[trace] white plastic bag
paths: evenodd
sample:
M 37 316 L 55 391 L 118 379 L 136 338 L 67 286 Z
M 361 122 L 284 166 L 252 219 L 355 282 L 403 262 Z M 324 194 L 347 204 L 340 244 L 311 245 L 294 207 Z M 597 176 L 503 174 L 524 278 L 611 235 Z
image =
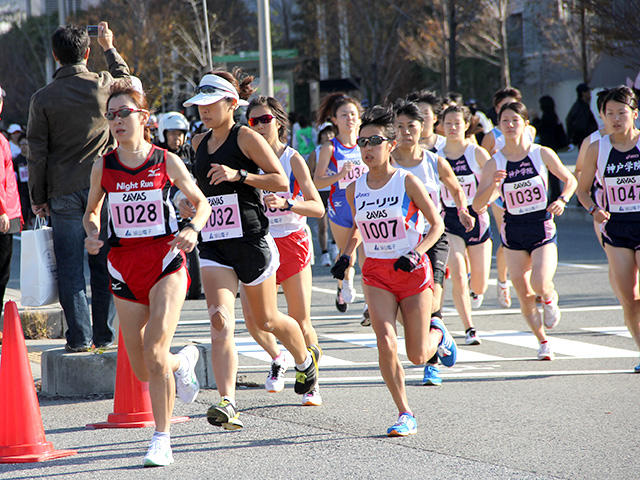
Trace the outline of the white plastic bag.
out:
M 46 221 L 37 216 L 34 230 L 26 230 L 21 233 L 21 272 L 20 277 L 21 299 L 22 305 L 36 307 L 51 304 L 58 301 L 57 268 L 53 245 L 53 239 L 52 228 L 46 225 Z

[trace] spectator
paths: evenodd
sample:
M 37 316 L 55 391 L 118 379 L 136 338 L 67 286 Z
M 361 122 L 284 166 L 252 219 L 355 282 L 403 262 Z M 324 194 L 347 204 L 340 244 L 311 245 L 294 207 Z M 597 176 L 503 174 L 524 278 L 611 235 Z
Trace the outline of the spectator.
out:
M 21 150 L 18 144 L 19 139 L 24 133 L 21 126 L 18 124 L 11 124 L 9 127 L 7 132 L 9 136 L 9 142 L 11 153 L 13 158 L 20 154 Z
M 105 21 L 98 24 L 98 42 L 103 49 L 109 72 L 92 73 L 87 68 L 90 39 L 85 29 L 74 25 L 59 27 L 52 36 L 53 54 L 62 66 L 54 73 L 53 82 L 37 91 L 31 98 L 27 135 L 29 143 L 29 186 L 33 212 L 40 216 L 51 215 L 55 255 L 57 263 L 59 296 L 68 326 L 66 350 L 70 352 L 89 351 L 92 343 L 99 348 L 110 346 L 114 339 L 113 320 L 115 311 L 110 291 L 106 260 L 108 251 L 106 228 L 100 232 L 100 238 L 105 243 L 99 254 L 89 256 L 93 329 L 91 325 L 84 275 L 84 231 L 82 220 L 87 203 L 90 181 L 90 172 L 94 162 L 114 146 L 105 117 L 107 99 L 114 77 L 129 76 L 128 66 L 113 47 L 113 34 Z M 103 204 L 101 225 L 107 225 L 107 209 Z
M 568 141 L 563 127 L 555 111 L 555 102 L 551 96 L 546 95 L 539 98 L 539 104 L 542 113 L 541 117 L 536 119 L 532 122 L 539 136 L 537 143 L 552 149 L 556 152 L 568 146 Z M 553 173 L 549 172 L 548 178 L 549 184 L 549 202 L 551 203 L 555 201 L 561 193 L 560 181 Z
M 4 136 L 0 134 L 0 303 L 0 312 L 4 303 L 4 293 L 10 277 L 10 271 L 13 242 L 13 234 L 20 231 L 22 223 L 19 195 L 13 167 L 11 152 L 8 141 Z M 2 110 L 4 99 L 4 91 L 0 86 L 0 114 Z
M 18 144 L 21 151 L 13 160 L 17 181 L 18 190 L 19 194 L 24 225 L 29 228 L 34 217 L 33 213 L 31 209 L 31 204 L 29 196 L 28 179 L 28 141 L 26 135 L 22 134 L 18 140 Z
M 571 144 L 579 147 L 584 139 L 593 132 L 597 130 L 598 126 L 594 116 L 590 109 L 591 89 L 587 84 L 581 83 L 576 87 L 577 97 L 576 101 L 571 108 L 566 118 L 567 133 Z
M 305 115 L 300 114 L 298 117 L 298 121 L 300 125 L 300 129 L 296 133 L 296 143 L 298 147 L 297 150 L 306 160 L 311 153 L 315 150 L 314 133 L 311 124 Z

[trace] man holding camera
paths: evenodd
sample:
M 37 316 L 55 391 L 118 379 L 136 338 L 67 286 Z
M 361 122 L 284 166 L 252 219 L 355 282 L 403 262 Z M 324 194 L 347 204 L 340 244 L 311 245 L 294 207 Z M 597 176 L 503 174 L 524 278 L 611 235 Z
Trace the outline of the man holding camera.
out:
M 129 68 L 113 46 L 113 34 L 105 21 L 97 26 L 97 39 L 104 52 L 109 72 L 92 73 L 87 69 L 87 61 L 90 51 L 90 40 L 87 29 L 72 25 L 60 27 L 52 35 L 52 48 L 54 56 L 61 66 L 54 74 L 54 80 L 31 97 L 27 134 L 29 145 L 29 188 L 34 214 L 41 216 L 50 215 L 58 274 L 59 299 L 68 325 L 66 351 L 71 352 L 89 351 L 92 347 L 105 348 L 114 342 L 113 322 L 115 311 L 109 285 L 106 261 L 108 250 L 105 228 L 101 232 L 101 239 L 105 240 L 105 245 L 99 255 L 89 255 L 93 329 L 91 323 L 84 276 L 84 231 L 82 220 L 86 205 L 90 182 L 90 174 L 93 163 L 114 146 L 105 117 L 106 103 L 114 78 L 129 76 Z M 102 226 L 107 224 L 106 205 L 103 205 Z

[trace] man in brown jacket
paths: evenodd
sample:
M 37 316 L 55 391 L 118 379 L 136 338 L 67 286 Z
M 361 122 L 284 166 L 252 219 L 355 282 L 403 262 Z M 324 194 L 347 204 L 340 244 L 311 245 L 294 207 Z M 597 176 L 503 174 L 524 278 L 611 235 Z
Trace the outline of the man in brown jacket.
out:
M 29 188 L 34 214 L 41 216 L 50 215 L 58 274 L 59 299 L 68 325 L 66 351 L 71 352 L 89 351 L 92 347 L 105 348 L 114 342 L 113 320 L 115 311 L 109 285 L 106 257 L 108 252 L 107 241 L 99 255 L 89 255 L 93 329 L 90 318 L 84 274 L 84 232 L 82 221 L 87 201 L 92 164 L 114 146 L 105 117 L 107 97 L 115 77 L 126 77 L 130 73 L 127 65 L 113 46 L 113 34 L 105 21 L 98 24 L 98 42 L 103 49 L 109 72 L 92 73 L 87 68 L 90 39 L 85 28 L 72 25 L 59 27 L 52 36 L 53 55 L 62 66 L 55 72 L 53 82 L 37 91 L 31 98 L 27 135 L 29 143 Z M 107 209 L 103 205 L 101 238 L 106 241 Z

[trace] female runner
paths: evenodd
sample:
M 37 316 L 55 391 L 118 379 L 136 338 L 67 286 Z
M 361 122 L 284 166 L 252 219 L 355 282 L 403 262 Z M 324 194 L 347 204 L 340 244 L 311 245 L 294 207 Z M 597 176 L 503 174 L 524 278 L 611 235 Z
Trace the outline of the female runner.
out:
M 280 161 L 289 181 L 287 192 L 276 194 L 264 192 L 265 212 L 269 220 L 269 230 L 278 248 L 280 259 L 280 265 L 276 273 L 276 283 L 282 287 L 288 306 L 288 314 L 298 322 L 302 331 L 307 347 L 314 351 L 318 362 L 321 355 L 317 334 L 311 323 L 310 314 L 312 282 L 310 240 L 305 228 L 307 217 L 320 217 L 325 213 L 322 203 L 303 157 L 294 149 L 286 145 L 289 122 L 286 112 L 276 98 L 260 96 L 250 102 L 246 114 L 250 127 L 265 138 Z M 274 335 L 257 327 L 257 319 L 252 317 L 251 309 L 242 290 L 241 295 L 247 328 L 257 343 L 263 347 L 272 358 L 271 368 L 265 384 L 266 390 L 272 393 L 283 391 L 284 386 L 284 376 L 287 366 L 284 353 L 277 344 Z M 303 395 L 303 405 L 322 405 L 317 382 L 312 391 Z
M 611 131 L 608 118 L 606 116 L 603 109 L 604 101 L 610 90 L 604 89 L 597 93 L 597 105 L 598 111 L 603 122 L 603 127 L 592 133 L 584 139 L 580 147 L 574 171 L 575 176 L 579 182 L 588 147 L 593 143 L 600 140 L 603 136 L 609 134 Z M 596 178 L 591 189 L 591 198 L 599 207 L 604 208 L 604 200 L 602 187 Z M 602 240 L 601 223 L 598 223 L 594 216 L 593 221 L 594 230 L 599 241 L 603 247 Z M 610 277 L 610 282 L 613 287 L 614 282 Z
M 453 301 L 465 328 L 465 340 L 468 345 L 476 345 L 481 342 L 471 319 L 471 308 L 477 308 L 482 304 L 484 293 L 487 289 L 491 258 L 491 234 L 489 218 L 485 208 L 478 210 L 458 207 L 446 189 L 441 191 L 445 214 L 444 221 L 450 245 L 449 267 L 451 272 Z M 442 121 L 446 138 L 446 145 L 438 151 L 438 155 L 447 159 L 465 192 L 469 207 L 473 201 L 482 169 L 489 158 L 488 153 L 481 147 L 470 142 L 467 137 L 471 114 L 467 107 L 451 106 L 442 113 Z M 467 210 L 475 220 L 475 226 L 469 232 L 461 220 Z M 470 264 L 467 269 L 467 256 Z
M 539 342 L 538 359 L 543 360 L 553 360 L 553 355 L 544 328 L 551 329 L 560 321 L 560 311 L 558 307 L 558 295 L 554 286 L 553 279 L 557 266 L 556 228 L 553 219 L 554 215 L 561 215 L 576 187 L 576 180 L 550 148 L 531 143 L 526 132 L 528 113 L 525 106 L 519 102 L 513 102 L 502 107 L 498 117 L 500 128 L 505 139 L 505 145 L 483 168 L 481 185 L 473 203 L 474 208 L 481 208 L 497 198 L 498 194 L 502 196 L 505 206 L 504 226 L 501 233 L 508 268 L 521 305 L 521 311 L 529 326 Z M 565 184 L 562 193 L 556 201 L 548 202 L 548 170 L 556 176 Z M 542 322 L 536 303 L 536 294 L 542 298 L 543 315 Z
M 421 90 L 408 95 L 407 100 L 417 104 L 423 117 L 423 125 L 420 143 L 426 149 L 434 153 L 439 149 L 444 146 L 446 139 L 442 136 L 435 133 L 434 128 L 442 107 L 442 101 L 432 92 L 428 90 Z
M 316 383 L 317 359 L 314 352 L 307 350 L 301 330 L 295 320 L 277 311 L 275 273 L 279 266 L 278 251 L 272 238 L 268 233 L 268 223 L 261 197 L 261 190 L 287 191 L 288 181 L 280 162 L 267 142 L 257 132 L 234 122 L 234 111 L 253 91 L 250 85 L 253 77 L 245 77 L 240 84 L 234 75 L 222 70 L 203 75 L 195 96 L 185 102 L 184 106 L 197 105 L 200 117 L 209 132 L 194 136 L 192 143 L 196 153 L 194 172 L 197 182 L 213 208 L 212 215 L 202 231 L 199 245 L 202 279 L 211 323 L 212 365 L 221 401 L 207 410 L 208 423 L 230 430 L 243 428 L 235 403 L 235 388 L 237 369 L 237 353 L 234 340 L 235 319 L 234 308 L 238 282 L 242 283 L 245 305 L 250 309 L 249 318 L 256 319 L 256 328 L 273 333 L 294 357 L 296 372 L 295 392 L 301 395 L 311 390 Z M 182 201 L 181 214 L 189 215 L 188 206 Z
M 496 252 L 497 282 L 497 296 L 499 304 L 505 308 L 511 307 L 511 294 L 508 282 L 508 272 L 504 254 L 504 247 L 500 244 Z M 509 103 L 517 102 L 521 102 L 522 98 L 521 92 L 517 88 L 507 87 L 497 91 L 494 95 L 493 100 L 493 105 L 497 115 L 503 106 Z M 484 136 L 481 145 L 491 154 L 503 148 L 505 140 L 498 124 L 488 134 Z M 498 231 L 502 231 L 502 227 L 504 219 L 504 206 L 500 197 L 496 201 L 491 204 L 491 209 Z M 527 125 L 526 133 L 530 142 L 534 141 L 536 134 L 535 128 L 531 125 Z
M 595 219 L 602 224 L 602 238 L 611 273 L 615 286 L 614 291 L 622 306 L 626 325 L 636 344 L 640 349 L 640 295 L 638 285 L 638 273 L 640 262 L 640 190 L 637 185 L 640 177 L 640 132 L 635 127 L 635 122 L 638 116 L 638 101 L 634 92 L 628 87 L 620 86 L 610 90 L 603 103 L 604 114 L 607 119 L 611 132 L 589 146 L 586 153 L 578 188 L 578 197 L 581 203 Z M 604 206 L 597 205 L 589 195 L 595 177 L 604 187 Z M 640 373 L 640 363 L 634 367 L 634 373 Z
M 449 192 L 460 212 L 460 221 L 466 228 L 466 232 L 472 230 L 476 220 L 466 211 L 467 199 L 449 163 L 444 159 L 421 147 L 420 143 L 423 122 L 423 118 L 419 109 L 415 103 L 402 100 L 398 100 L 394 106 L 395 114 L 395 129 L 398 136 L 398 142 L 396 148 L 392 151 L 393 166 L 407 170 L 421 180 L 439 213 L 441 209 L 441 182 Z M 449 249 L 447 234 L 443 234 L 427 252 L 433 271 L 434 284 L 431 316 L 442 319 L 442 295 Z M 437 356 L 433 356 L 425 367 L 423 383 L 427 385 L 438 385 L 442 383 L 437 365 Z M 425 235 L 430 228 L 428 222 L 425 226 Z
M 399 412 L 398 421 L 387 430 L 388 436 L 404 436 L 417 433 L 417 423 L 408 403 L 404 382 L 404 371 L 397 354 L 396 317 L 399 308 L 403 318 L 407 356 L 413 364 L 425 364 L 437 351 L 443 364 L 450 367 L 455 363 L 457 350 L 455 343 L 441 320 L 435 316 L 428 327 L 424 320 L 430 316 L 433 288 L 432 270 L 425 252 L 434 245 L 443 233 L 443 222 L 421 181 L 405 170 L 393 168 L 390 163 L 390 154 L 395 145 L 394 115 L 391 107 L 375 106 L 363 115 L 358 141 L 363 160 L 370 170 L 347 188 L 347 197 L 355 220 L 350 239 L 343 254 L 331 271 L 338 278 L 343 277 L 349 263 L 349 258 L 359 241 L 357 235 L 362 237 L 366 257 L 362 270 L 365 295 L 368 302 L 371 321 L 377 340 L 380 370 Z M 423 237 L 425 217 L 431 228 Z
M 96 255 L 103 243 L 98 237 L 100 229 L 100 212 L 104 198 L 108 197 L 109 211 L 108 236 L 111 247 L 108 257 L 108 268 L 111 278 L 111 289 L 120 321 L 120 328 L 132 369 L 140 381 L 149 382 L 149 390 L 156 429 L 144 461 L 144 466 L 164 466 L 173 462 L 169 434 L 170 420 L 175 400 L 174 389 L 182 401 L 192 403 L 200 388 L 194 372 L 199 350 L 193 345 L 185 347 L 176 356 L 169 351 L 189 283 L 184 252 L 192 251 L 197 242 L 197 232 L 212 212 L 206 200 L 191 178 L 182 160 L 175 155 L 150 144 L 150 138 L 145 130 L 149 112 L 144 95 L 123 81 L 113 85 L 107 104 L 107 117 L 111 133 L 120 145 L 93 165 L 88 201 L 83 221 L 86 233 L 85 246 L 89 254 Z M 176 185 L 195 207 L 192 220 L 179 233 L 175 212 L 169 200 L 169 191 L 172 184 Z
M 338 134 L 329 143 L 321 147 L 314 176 L 314 181 L 317 188 L 321 189 L 327 186 L 331 186 L 328 209 L 328 216 L 333 236 L 339 249 L 343 251 L 349 238 L 353 222 L 350 209 L 345 198 L 345 188 L 368 169 L 363 163 L 356 142 L 359 123 L 360 109 L 359 103 L 354 99 L 341 93 L 333 93 L 324 98 L 317 115 L 319 124 L 328 119 L 336 126 Z M 345 275 L 345 282 L 338 282 L 336 301 L 336 308 L 343 313 L 347 310 L 347 305 L 355 300 L 356 292 L 354 285 L 355 270 L 353 267 L 356 255 L 352 255 L 351 264 Z

